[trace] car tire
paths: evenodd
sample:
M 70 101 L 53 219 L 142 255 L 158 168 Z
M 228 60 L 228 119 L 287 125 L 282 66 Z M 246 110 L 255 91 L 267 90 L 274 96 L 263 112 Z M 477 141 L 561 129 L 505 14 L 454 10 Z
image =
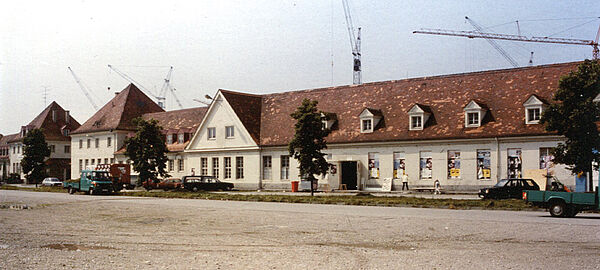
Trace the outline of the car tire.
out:
M 565 217 L 566 215 L 567 209 L 565 203 L 561 201 L 553 201 L 550 206 L 549 211 L 552 217 Z
M 68 193 L 72 195 L 73 194 L 75 193 L 75 189 L 71 187 L 68 188 Z
M 95 193 L 94 189 L 90 189 L 89 191 L 89 195 L 96 195 L 96 191 Z
M 170 189 L 166 188 L 163 188 L 164 191 L 168 191 Z
M 197 187 L 193 187 L 192 190 L 194 192 L 198 192 L 199 189 Z
M 567 206 L 565 216 L 571 218 L 576 216 L 578 212 L 576 207 L 572 206 Z

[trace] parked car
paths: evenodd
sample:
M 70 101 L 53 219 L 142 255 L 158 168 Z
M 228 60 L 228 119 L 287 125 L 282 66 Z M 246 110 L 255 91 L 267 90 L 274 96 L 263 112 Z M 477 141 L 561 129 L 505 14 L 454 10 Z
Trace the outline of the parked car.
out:
M 142 182 L 142 186 L 147 190 L 156 189 L 162 189 L 166 191 L 168 190 L 175 189 L 181 189 L 184 187 L 180 178 L 166 178 L 168 179 L 161 180 L 157 182 L 154 180 L 149 180 L 143 183 Z
M 233 183 L 226 182 L 222 182 L 214 176 L 184 176 L 182 179 L 184 189 L 195 192 L 201 190 L 229 190 L 233 189 L 234 185 Z
M 524 190 L 540 190 L 540 189 L 536 182 L 531 179 L 502 179 L 495 185 L 493 187 L 481 189 L 479 193 L 479 197 L 486 199 L 510 199 L 508 198 L 522 199 L 522 194 Z
M 57 178 L 47 177 L 49 178 L 46 178 L 42 181 L 41 186 L 62 186 L 63 184 L 64 183 Z

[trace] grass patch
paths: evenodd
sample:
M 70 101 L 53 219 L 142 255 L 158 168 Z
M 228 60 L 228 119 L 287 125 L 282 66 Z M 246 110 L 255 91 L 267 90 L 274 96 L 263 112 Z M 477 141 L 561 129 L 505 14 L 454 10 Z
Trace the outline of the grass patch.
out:
M 139 191 L 137 192 L 119 193 L 114 195 L 121 196 L 150 197 L 163 198 L 201 199 L 210 200 L 220 200 L 243 201 L 292 203 L 326 204 L 343 205 L 379 206 L 392 207 L 407 207 L 430 208 L 455 209 L 477 209 L 500 210 L 533 210 L 539 208 L 529 205 L 521 200 L 471 200 L 449 199 L 439 199 L 408 197 L 387 197 L 346 195 L 336 196 L 301 196 L 279 195 L 256 195 L 201 192 L 172 191 L 166 192 L 155 192 Z M 68 190 L 58 187 L 48 187 L 28 188 L 3 185 L 0 189 L 9 190 L 22 190 L 42 192 L 55 192 L 66 193 Z

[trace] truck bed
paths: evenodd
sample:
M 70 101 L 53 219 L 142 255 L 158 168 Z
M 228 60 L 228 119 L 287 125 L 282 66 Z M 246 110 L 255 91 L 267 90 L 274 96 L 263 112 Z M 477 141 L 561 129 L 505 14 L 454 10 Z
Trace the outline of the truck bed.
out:
M 596 199 L 596 193 L 569 192 L 547 191 L 527 191 L 527 201 L 536 204 L 540 204 L 547 203 L 553 199 L 562 199 L 566 204 L 570 204 L 590 206 L 594 206 L 597 204 Z

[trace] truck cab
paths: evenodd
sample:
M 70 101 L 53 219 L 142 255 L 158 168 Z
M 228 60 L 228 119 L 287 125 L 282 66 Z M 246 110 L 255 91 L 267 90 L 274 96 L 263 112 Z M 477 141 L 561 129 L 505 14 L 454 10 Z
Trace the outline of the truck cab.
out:
M 90 195 L 104 193 L 111 193 L 115 191 L 113 183 L 111 180 L 109 172 L 105 171 L 91 170 L 82 170 L 80 179 L 76 180 L 72 180 L 64 182 L 64 188 L 68 188 L 70 195 L 78 191 L 89 193 Z

